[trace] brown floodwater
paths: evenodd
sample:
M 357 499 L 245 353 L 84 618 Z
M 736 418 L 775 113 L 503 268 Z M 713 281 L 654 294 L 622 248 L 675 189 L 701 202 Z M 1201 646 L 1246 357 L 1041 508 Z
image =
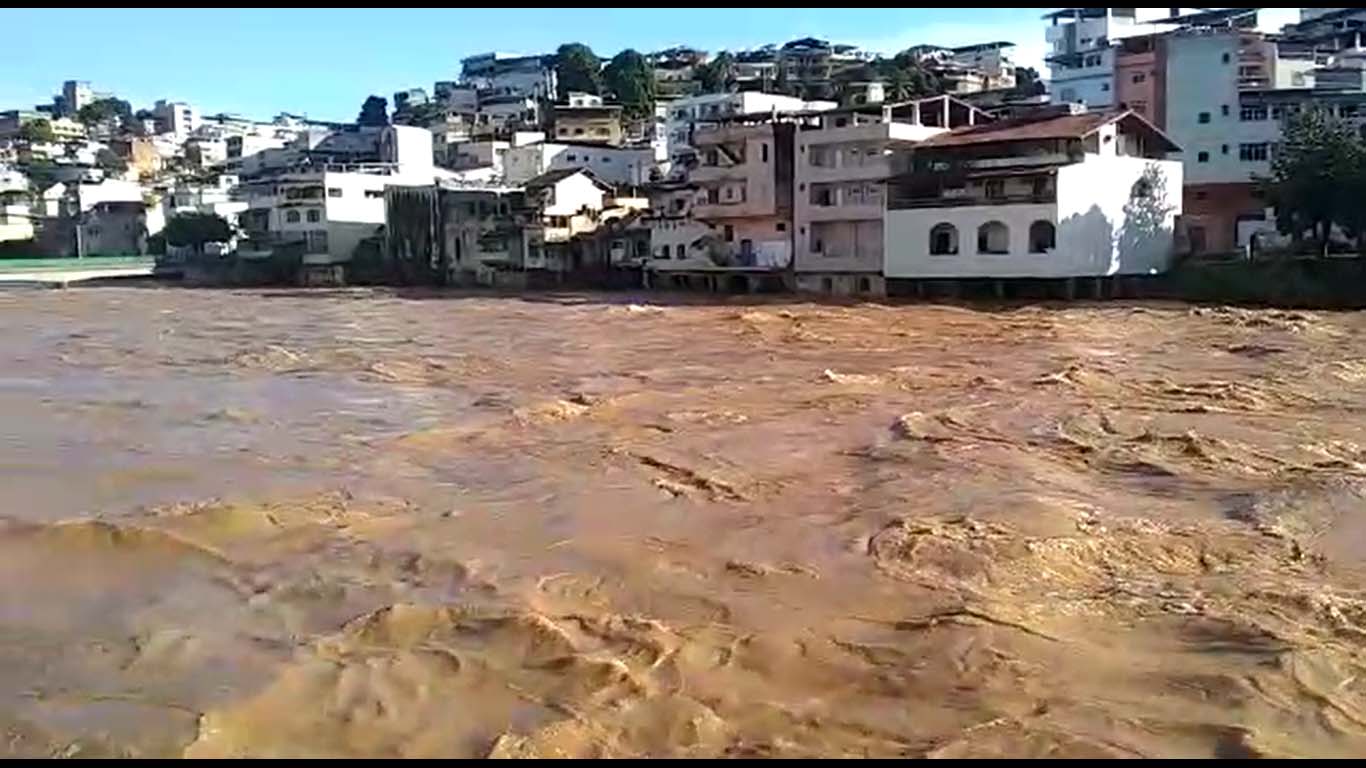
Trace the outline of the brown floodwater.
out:
M 1366 315 L 1123 303 L 990 307 L 725 301 L 618 295 L 511 297 L 356 290 L 304 292 L 93 287 L 0 291 L 0 754 L 8 756 L 1346 756 L 1366 755 Z

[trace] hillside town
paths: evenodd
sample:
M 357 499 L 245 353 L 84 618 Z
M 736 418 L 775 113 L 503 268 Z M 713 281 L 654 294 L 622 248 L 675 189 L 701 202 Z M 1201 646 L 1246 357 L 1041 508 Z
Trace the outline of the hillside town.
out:
M 203 112 L 191 102 L 168 98 L 138 110 L 99 83 L 67 80 L 49 104 L 0 112 L 0 255 L 48 257 L 155 254 L 160 268 L 210 282 L 321 285 L 408 283 L 519 288 L 573 284 L 721 291 L 881 295 L 923 292 L 942 280 L 1055 280 L 1069 294 L 1119 277 L 1163 273 L 1178 255 L 1236 252 L 1281 241 L 1276 209 L 1256 181 L 1269 173 L 1288 116 L 1321 109 L 1355 125 L 1366 119 L 1366 10 L 1302 8 L 1299 21 L 1276 32 L 1258 31 L 1258 9 L 1070 8 L 1048 13 L 1037 32 L 1050 44 L 1045 73 L 1017 65 L 1009 40 L 950 47 L 922 43 L 890 56 L 812 37 L 735 52 L 677 47 L 645 54 L 629 49 L 605 60 L 578 42 L 535 55 L 483 54 L 463 59 L 457 78 L 365 98 L 353 123 L 332 123 L 284 113 L 267 120 Z
M 0 81 L 0 611 L 0 757 L 17 759 L 774 758 L 1350 758 L 1366 755 L 1366 146 L 1366 9 L 524 8 L 0 9 L 13 82 Z

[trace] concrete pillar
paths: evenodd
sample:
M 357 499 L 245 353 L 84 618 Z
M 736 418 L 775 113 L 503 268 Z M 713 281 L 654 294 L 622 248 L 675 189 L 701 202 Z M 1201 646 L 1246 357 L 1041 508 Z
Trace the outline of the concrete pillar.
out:
M 1005 284 L 1003 280 L 993 280 L 993 288 L 995 296 L 998 300 L 1003 300 L 1005 297 Z
M 1104 298 L 1104 278 L 1096 277 L 1093 281 L 1093 298 L 1099 300 Z
M 758 292 L 761 279 L 753 276 L 746 276 L 747 292 L 753 294 Z
M 917 101 L 912 103 L 912 123 L 916 125 L 921 125 L 921 116 L 920 103 Z
M 949 99 L 946 95 L 941 97 L 943 107 L 942 111 L 943 117 L 942 127 L 948 129 L 950 126 L 949 117 L 950 119 Z
M 917 280 L 915 283 L 915 293 L 917 298 L 924 299 L 926 295 L 926 289 L 924 281 Z
M 1076 284 L 1074 278 L 1067 278 L 1064 282 L 1064 294 L 1066 299 L 1070 301 L 1076 299 Z

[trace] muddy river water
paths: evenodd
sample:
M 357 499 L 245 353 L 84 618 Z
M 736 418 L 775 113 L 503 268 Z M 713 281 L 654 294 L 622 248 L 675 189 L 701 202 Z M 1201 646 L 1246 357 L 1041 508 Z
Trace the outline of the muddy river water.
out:
M 620 295 L 498 296 L 95 287 L 0 291 L 0 754 L 10 756 L 1351 756 L 1366 753 L 1366 315 L 1128 303 L 995 307 L 711 303 Z

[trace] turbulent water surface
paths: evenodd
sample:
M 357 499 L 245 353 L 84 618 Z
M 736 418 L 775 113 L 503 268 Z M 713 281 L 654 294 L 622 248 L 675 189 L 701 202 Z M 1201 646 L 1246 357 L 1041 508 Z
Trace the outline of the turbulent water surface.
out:
M 0 294 L 0 755 L 116 756 L 1349 756 L 1366 754 L 1366 611 L 1361 567 L 1366 549 L 1366 319 L 1362 315 L 1114 303 L 1042 307 L 830 306 L 799 302 L 709 304 L 587 295 L 520 298 L 369 292 L 244 292 L 107 287 Z

